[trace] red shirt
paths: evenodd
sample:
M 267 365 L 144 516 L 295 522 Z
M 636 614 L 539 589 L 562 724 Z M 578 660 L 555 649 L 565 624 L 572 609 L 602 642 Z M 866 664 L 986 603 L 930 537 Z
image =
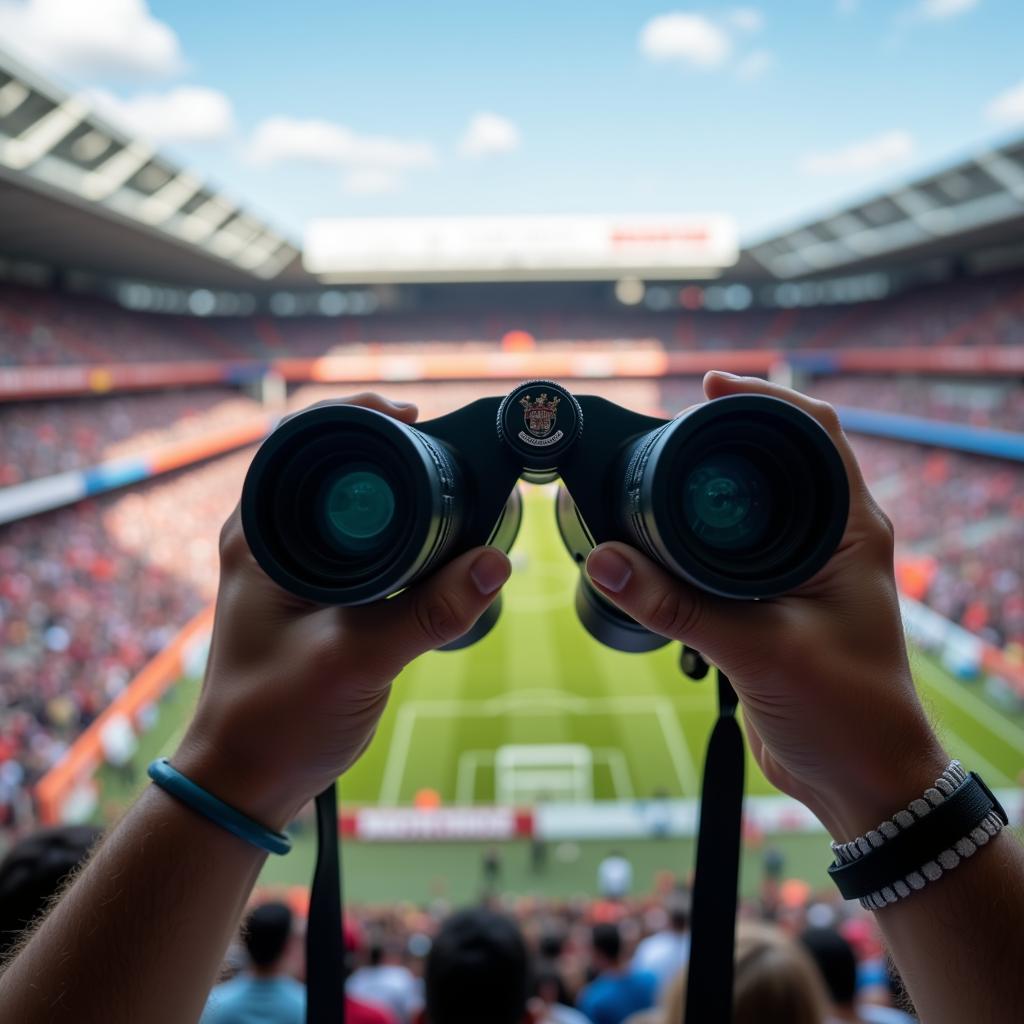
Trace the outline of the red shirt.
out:
M 384 1010 L 346 996 L 346 1024 L 398 1024 L 393 1015 Z

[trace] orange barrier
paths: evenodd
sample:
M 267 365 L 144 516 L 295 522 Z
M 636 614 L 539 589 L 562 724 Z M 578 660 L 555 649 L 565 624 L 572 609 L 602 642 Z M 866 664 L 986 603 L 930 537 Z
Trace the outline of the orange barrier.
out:
M 180 468 L 200 461 L 262 440 L 273 427 L 276 417 L 257 415 L 234 427 L 217 428 L 213 433 L 170 443 L 140 455 L 153 475 Z
M 652 378 L 700 373 L 715 368 L 750 374 L 766 374 L 775 365 L 785 361 L 813 372 L 849 371 L 871 373 L 904 372 L 964 375 L 994 375 L 1024 372 L 1024 346 L 956 345 L 891 348 L 780 349 L 776 347 L 677 351 L 663 348 L 656 339 L 636 338 L 628 346 L 560 349 L 553 345 L 524 350 L 465 351 L 388 353 L 328 355 L 317 358 L 283 358 L 270 360 L 206 361 L 47 367 L 0 367 L 0 401 L 203 384 L 238 384 L 274 371 L 292 383 L 494 379 L 555 378 Z
M 137 730 L 140 710 L 156 702 L 181 677 L 189 647 L 212 627 L 214 608 L 211 604 L 184 626 L 163 651 L 156 655 L 69 748 L 61 760 L 42 777 L 35 787 L 35 795 L 40 822 L 47 824 L 57 824 L 61 819 L 60 811 L 64 803 L 78 787 L 88 780 L 103 761 L 102 734 L 107 723 L 117 716 L 126 717 Z

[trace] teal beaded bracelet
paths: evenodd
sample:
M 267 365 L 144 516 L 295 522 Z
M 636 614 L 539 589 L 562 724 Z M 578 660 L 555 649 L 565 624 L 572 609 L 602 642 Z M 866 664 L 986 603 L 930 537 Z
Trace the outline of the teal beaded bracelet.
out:
M 201 815 L 245 841 L 268 852 L 281 855 L 288 853 L 291 848 L 291 839 L 286 835 L 267 828 L 224 802 L 195 783 L 172 766 L 165 757 L 152 762 L 148 769 L 149 778 L 162 789 Z

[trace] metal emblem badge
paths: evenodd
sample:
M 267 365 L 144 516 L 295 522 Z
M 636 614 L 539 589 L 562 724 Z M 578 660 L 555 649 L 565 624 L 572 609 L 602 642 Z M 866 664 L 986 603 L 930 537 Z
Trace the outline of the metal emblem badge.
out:
M 523 395 L 518 402 L 523 408 L 523 414 L 526 431 L 518 432 L 518 438 L 529 445 L 536 447 L 546 447 L 556 443 L 564 437 L 564 432 L 559 429 L 552 433 L 556 425 L 557 415 L 557 408 L 561 401 L 560 396 L 549 396 L 547 392 L 541 392 L 537 398 L 531 398 L 530 394 Z

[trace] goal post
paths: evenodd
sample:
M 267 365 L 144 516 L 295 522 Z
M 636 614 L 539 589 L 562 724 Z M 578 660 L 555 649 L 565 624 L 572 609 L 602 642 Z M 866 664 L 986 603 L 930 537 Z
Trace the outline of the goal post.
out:
M 580 744 L 503 745 L 495 753 L 495 796 L 499 806 L 514 806 L 549 801 L 590 802 L 593 800 L 594 785 L 593 754 L 587 746 Z

